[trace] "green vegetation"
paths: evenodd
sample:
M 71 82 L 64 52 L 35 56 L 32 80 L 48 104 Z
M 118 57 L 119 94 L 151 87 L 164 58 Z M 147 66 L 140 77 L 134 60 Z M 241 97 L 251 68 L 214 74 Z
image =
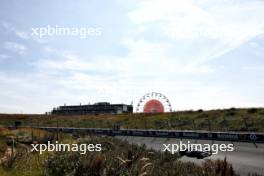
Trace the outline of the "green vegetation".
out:
M 124 128 L 130 128 L 134 129 L 138 128 L 149 129 L 161 129 L 192 130 L 233 131 L 247 131 L 264 132 L 264 108 L 237 109 L 231 108 L 232 109 L 204 111 L 203 110 L 193 111 L 185 111 L 161 114 L 139 114 L 117 115 L 109 115 L 87 116 L 88 115 L 80 116 L 64 116 L 42 115 L 10 115 L 4 114 L 0 115 L 0 124 L 5 125 L 14 125 L 14 121 L 21 121 L 23 125 L 48 126 L 63 126 L 72 127 L 111 128 L 116 125 L 119 125 Z
M 32 129 L 29 128 L 11 131 L 0 127 L 1 131 L 0 135 L 1 139 L 0 142 L 1 146 L 0 157 L 1 161 L 0 166 L 0 175 L 3 176 L 149 176 L 179 175 L 186 176 L 201 176 L 215 176 L 219 175 L 226 176 L 232 176 L 237 175 L 230 164 L 225 160 L 206 160 L 200 165 L 189 162 L 185 163 L 178 160 L 180 156 L 146 149 L 145 146 L 141 146 L 131 145 L 126 142 L 110 137 L 102 137 L 81 135 L 77 136 L 71 136 L 64 134 L 60 134 L 60 143 L 69 143 L 69 142 L 82 144 L 87 143 L 98 143 L 102 144 L 102 152 L 89 152 L 85 155 L 82 155 L 77 152 L 46 152 L 41 155 L 36 152 L 29 152 L 30 146 L 25 143 L 22 139 L 26 139 L 26 136 L 32 136 Z M 33 135 L 34 143 L 41 141 L 45 142 L 48 138 L 53 136 L 53 134 L 38 130 L 34 130 Z M 14 137 L 15 144 L 10 145 L 8 141 L 9 137 Z M 12 152 L 7 152 L 11 148 L 12 146 Z

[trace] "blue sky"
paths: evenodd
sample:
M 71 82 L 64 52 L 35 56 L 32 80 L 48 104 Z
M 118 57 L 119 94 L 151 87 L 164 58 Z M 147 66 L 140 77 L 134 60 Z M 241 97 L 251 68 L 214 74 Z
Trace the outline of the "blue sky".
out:
M 82 0 L 76 1 L 64 0 L 28 1 L 10 0 L 1 0 L 0 6 L 0 112 L 13 113 L 42 113 L 50 110 L 56 106 L 67 104 L 84 104 L 102 101 L 108 101 L 114 103 L 135 103 L 146 93 L 154 91 L 165 94 L 170 100 L 174 110 L 199 109 L 210 109 L 236 107 L 264 107 L 264 101 L 264 1 L 258 0 L 145 0 L 104 0 L 100 1 L 92 0 Z M 78 36 L 45 36 L 41 38 L 32 34 L 32 28 L 48 27 L 48 25 L 69 28 L 101 28 L 101 35 L 88 37 L 83 39 Z

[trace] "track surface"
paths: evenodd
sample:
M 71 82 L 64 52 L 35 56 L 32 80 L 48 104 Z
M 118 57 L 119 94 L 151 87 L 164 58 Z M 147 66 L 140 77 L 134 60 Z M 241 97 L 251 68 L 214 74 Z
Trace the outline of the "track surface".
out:
M 236 151 L 230 152 L 221 152 L 205 159 L 223 159 L 226 157 L 227 161 L 233 164 L 234 169 L 241 175 L 248 175 L 248 172 L 264 175 L 264 144 L 257 144 L 257 149 L 254 144 L 250 143 L 233 142 Z M 123 140 L 127 140 L 130 143 L 132 143 L 140 145 L 145 144 L 149 148 L 157 150 L 163 150 L 163 144 L 177 144 L 181 141 L 179 139 L 165 138 L 142 137 L 120 136 L 115 137 Z M 186 143 L 189 141 L 192 143 L 204 144 L 203 143 L 211 144 L 215 143 L 220 144 L 227 144 L 232 142 L 215 141 L 203 140 L 190 140 L 184 139 L 183 142 Z M 181 160 L 186 161 L 191 161 L 199 164 L 204 160 L 193 159 L 195 158 L 182 157 Z

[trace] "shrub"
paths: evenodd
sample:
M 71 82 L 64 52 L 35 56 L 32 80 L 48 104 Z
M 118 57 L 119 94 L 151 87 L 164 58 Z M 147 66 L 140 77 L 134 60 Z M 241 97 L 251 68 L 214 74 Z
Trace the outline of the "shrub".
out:
M 258 112 L 258 109 L 256 108 L 250 108 L 252 109 L 248 109 L 247 111 L 249 114 L 253 114 Z

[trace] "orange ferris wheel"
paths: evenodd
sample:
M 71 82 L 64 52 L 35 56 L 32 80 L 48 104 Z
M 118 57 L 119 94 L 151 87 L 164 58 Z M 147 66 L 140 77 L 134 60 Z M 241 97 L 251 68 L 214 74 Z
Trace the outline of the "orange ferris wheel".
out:
M 144 95 L 139 101 L 137 105 L 136 112 L 151 113 L 157 113 L 172 112 L 172 107 L 170 102 L 168 98 L 164 95 L 160 93 L 152 92 Z

